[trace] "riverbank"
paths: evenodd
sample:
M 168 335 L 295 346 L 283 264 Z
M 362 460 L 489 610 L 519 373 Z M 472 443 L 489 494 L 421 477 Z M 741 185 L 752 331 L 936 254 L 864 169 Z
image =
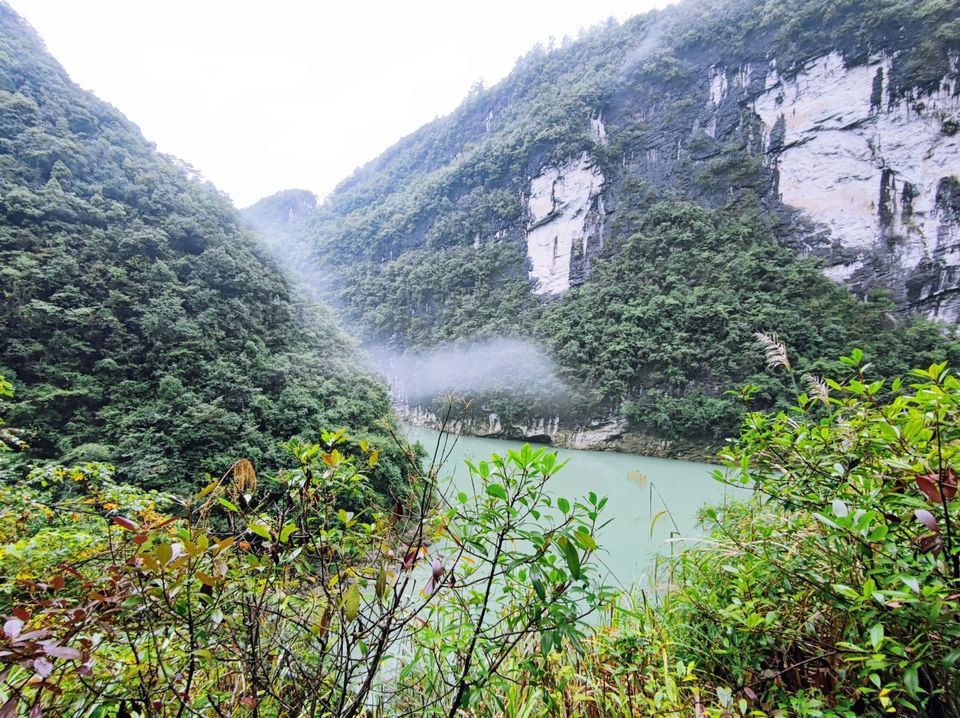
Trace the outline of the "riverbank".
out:
M 566 449 L 625 453 L 657 458 L 699 462 L 712 462 L 721 447 L 721 443 L 667 439 L 631 430 L 625 417 L 615 417 L 568 425 L 559 417 L 527 417 L 522 420 L 504 421 L 496 412 L 465 411 L 451 412 L 448 416 L 429 407 L 402 404 L 394 407 L 402 423 L 422 428 L 481 438 L 538 443 Z

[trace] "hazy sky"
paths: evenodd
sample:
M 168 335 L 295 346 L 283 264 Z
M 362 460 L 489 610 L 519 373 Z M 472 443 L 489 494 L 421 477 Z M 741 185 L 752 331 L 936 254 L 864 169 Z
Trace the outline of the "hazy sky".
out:
M 508 73 L 519 56 L 553 36 L 558 40 L 612 17 L 620 19 L 668 4 L 665 0 L 486 0 L 471 3 L 452 0 L 259 0 L 8 0 L 40 33 L 52 53 L 79 84 L 121 109 L 159 149 L 185 159 L 242 206 L 281 189 L 302 186 L 323 196 L 353 170 L 423 124 L 454 109 L 479 78 L 489 87 Z

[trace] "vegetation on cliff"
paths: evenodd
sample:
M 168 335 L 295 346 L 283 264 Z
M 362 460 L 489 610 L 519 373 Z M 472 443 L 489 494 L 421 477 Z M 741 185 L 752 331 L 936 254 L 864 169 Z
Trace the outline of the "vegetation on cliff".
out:
M 884 52 L 893 56 L 892 73 L 885 85 L 887 103 L 935 88 L 943 77 L 956 77 L 957 4 L 935 0 L 844 2 L 726 0 L 721 3 L 691 2 L 594 29 L 559 47 L 536 48 L 497 86 L 472 93 L 455 112 L 420 129 L 345 180 L 320 207 L 282 224 L 285 246 L 314 256 L 313 284 L 365 341 L 411 351 L 479 337 L 531 334 L 547 345 L 572 394 L 565 418 L 573 423 L 625 414 L 637 429 L 663 437 L 710 441 L 736 428 L 741 409 L 722 392 L 762 372 L 762 357 L 751 345 L 752 332 L 776 327 L 815 369 L 853 345 L 863 346 L 892 373 L 951 356 L 951 332 L 904 316 L 880 287 L 854 300 L 816 275 L 814 260 L 799 258 L 798 245 L 829 253 L 815 229 L 777 199 L 775 164 L 765 161 L 758 118 L 745 107 L 724 109 L 710 133 L 710 68 L 776 67 L 780 77 L 789 77 L 815 56 L 838 50 L 851 66 Z M 603 175 L 603 203 L 590 206 L 601 217 L 603 238 L 585 240 L 574 290 L 546 300 L 534 295 L 525 244 L 531 178 L 585 155 Z M 482 401 L 482 408 L 499 412 L 506 423 L 549 414 L 534 398 L 497 396 Z M 251 208 L 250 214 L 269 233 L 274 212 L 290 198 L 282 194 Z M 765 381 L 767 407 L 790 399 L 782 382 Z M 763 71 L 744 83 L 762 84 Z
M 955 465 L 960 446 L 960 381 L 942 363 L 890 383 L 878 378 L 859 350 L 841 360 L 848 370 L 841 381 L 809 375 L 795 405 L 779 413 L 750 412 L 716 479 L 754 488 L 753 498 L 703 510 L 708 537 L 659 562 L 651 593 L 615 596 L 597 581 L 595 532 L 606 500 L 592 493 L 576 501 L 550 495 L 550 477 L 561 468 L 553 454 L 529 447 L 470 465 L 475 493 L 445 494 L 436 469 L 421 471 L 412 455 L 408 473 L 414 502 L 387 512 L 351 509 L 378 457 L 366 444 L 362 460 L 344 454 L 345 434 L 324 432 L 318 443 L 291 442 L 289 466 L 269 479 L 281 490 L 268 493 L 246 459 L 195 494 L 178 497 L 117 483 L 109 465 L 38 466 L 20 483 L 0 487 L 0 612 L 7 614 L 0 639 L 0 699 L 4 716 L 63 714 L 90 716 L 357 716 L 375 710 L 378 715 L 735 716 L 960 715 L 956 699 L 960 674 L 960 502 Z M 785 346 L 765 336 L 769 358 L 777 371 L 794 372 Z M 590 627 L 583 617 L 602 607 L 607 618 Z
M 275 465 L 282 455 L 278 445 L 292 436 L 330 426 L 348 426 L 363 434 L 390 410 L 384 386 L 360 369 L 355 342 L 341 331 L 325 309 L 300 302 L 242 225 L 230 202 L 178 161 L 158 154 L 131 123 L 111 107 L 76 87 L 44 50 L 39 39 L 8 7 L 0 5 L 0 333 L 0 367 L 17 389 L 21 400 L 10 417 L 39 455 L 69 461 L 108 461 L 138 485 L 170 489 L 196 485 L 207 471 L 219 476 L 239 456 L 248 456 L 259 466 Z M 383 462 L 380 483 L 400 479 L 395 456 Z

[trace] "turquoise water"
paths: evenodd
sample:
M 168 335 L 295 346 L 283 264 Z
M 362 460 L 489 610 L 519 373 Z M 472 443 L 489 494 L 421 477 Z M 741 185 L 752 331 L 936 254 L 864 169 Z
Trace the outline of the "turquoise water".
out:
M 654 458 L 623 453 L 558 449 L 558 456 L 569 463 L 550 481 L 551 493 L 571 499 L 594 492 L 609 499 L 604 512 L 604 519 L 613 519 L 596 537 L 603 550 L 600 558 L 610 571 L 608 580 L 625 586 L 650 584 L 653 561 L 657 553 L 668 555 L 686 541 L 692 541 L 702 534 L 696 523 L 697 511 L 707 503 L 717 504 L 744 492 L 714 480 L 711 473 L 718 467 L 710 464 Z M 437 431 L 407 426 L 406 431 L 410 441 L 419 440 L 432 457 L 439 438 L 449 455 L 440 475 L 451 478 L 457 490 L 470 490 L 469 474 L 462 461 L 469 459 L 475 462 L 496 453 L 503 455 L 510 449 L 518 449 L 523 443 L 494 439 L 442 435 Z

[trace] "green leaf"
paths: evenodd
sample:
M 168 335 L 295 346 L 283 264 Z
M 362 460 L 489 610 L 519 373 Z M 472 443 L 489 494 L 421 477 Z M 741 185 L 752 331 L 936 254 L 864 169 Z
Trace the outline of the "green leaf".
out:
M 377 598 L 382 601 L 386 594 L 386 588 L 387 574 L 385 569 L 381 569 L 377 576 L 375 587 Z
M 860 594 L 850 587 L 842 584 L 834 584 L 833 588 L 842 595 L 847 598 L 858 602 L 860 598 Z
M 360 600 L 360 590 L 359 585 L 355 582 L 349 587 L 344 595 L 343 602 L 343 611 L 347 622 L 352 622 L 357 616 L 359 612 Z
M 218 497 L 217 502 L 228 510 L 234 512 L 240 512 L 237 506 L 228 500 L 222 497 Z
M 571 575 L 574 580 L 579 580 L 581 576 L 581 567 L 579 555 L 576 546 L 572 543 L 565 536 L 560 538 L 557 542 L 561 549 Z
M 503 485 L 494 483 L 496 484 L 488 484 L 486 488 L 486 493 L 491 496 L 503 500 L 507 500 L 507 492 Z
M 270 540 L 271 538 L 271 534 L 268 528 L 261 524 L 254 524 L 252 523 L 248 525 L 249 530 L 258 536 Z
M 570 508 L 570 502 L 565 498 L 561 497 L 557 499 L 557 506 L 560 511 L 565 514 L 569 512 Z
M 576 531 L 573 535 L 574 540 L 583 548 L 589 551 L 593 551 L 597 550 L 598 546 L 593 536 L 586 532 Z
M 282 529 L 280 533 L 279 538 L 281 543 L 286 543 L 291 535 L 297 530 L 296 524 L 292 523 L 287 523 Z
M 667 515 L 669 513 L 665 510 L 661 510 L 652 519 L 649 531 L 651 538 L 653 537 L 655 527 L 660 519 Z
M 832 528 L 837 529 L 841 528 L 837 523 L 830 519 L 819 513 L 814 512 L 812 515 L 816 520 Z
M 157 561 L 162 565 L 169 563 L 172 557 L 172 546 L 168 543 L 163 543 L 158 545 L 155 553 Z
M 217 486 L 219 482 L 217 481 L 213 481 L 206 486 L 196 495 L 196 499 L 199 500 L 204 498 L 212 492 Z
M 884 628 L 882 624 L 878 623 L 875 624 L 869 629 L 868 634 L 870 641 L 874 651 L 878 650 L 884 638 Z
M 917 666 L 909 666 L 904 674 L 903 681 L 908 693 L 913 697 L 917 697 L 920 691 L 918 671 Z

